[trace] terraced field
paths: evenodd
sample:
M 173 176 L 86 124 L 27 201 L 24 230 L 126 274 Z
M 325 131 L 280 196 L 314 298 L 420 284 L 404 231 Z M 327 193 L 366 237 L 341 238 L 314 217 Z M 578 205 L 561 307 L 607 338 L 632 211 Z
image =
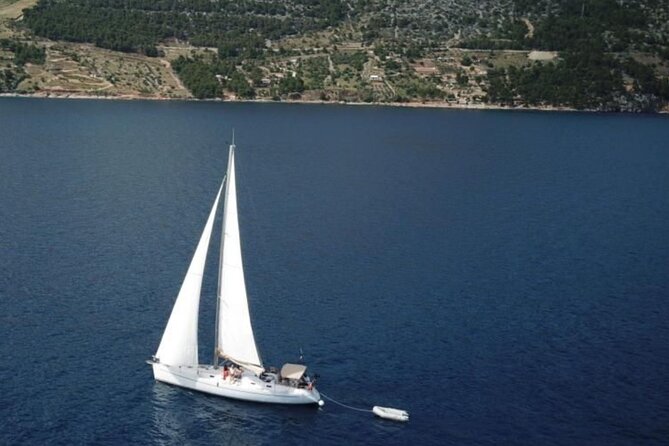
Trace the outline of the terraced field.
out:
M 180 84 L 171 71 L 169 65 L 162 60 L 134 54 L 125 54 L 97 48 L 91 45 L 59 43 L 48 46 L 47 61 L 43 66 L 33 66 L 28 70 L 32 78 L 23 85 L 26 89 L 33 89 L 44 93 L 59 94 L 89 94 L 105 96 L 134 96 L 180 98 L 188 97 L 188 93 Z
M 117 52 L 101 49 L 89 44 L 80 44 L 64 42 L 56 43 L 48 40 L 33 37 L 20 26 L 22 10 L 35 4 L 37 0 L 0 0 L 0 39 L 14 39 L 20 42 L 28 42 L 46 49 L 46 60 L 44 64 L 28 63 L 21 67 L 14 64 L 14 55 L 10 50 L 0 49 L 0 69 L 13 71 L 16 77 L 23 78 L 15 90 L 20 93 L 31 93 L 49 96 L 85 95 L 123 97 L 170 98 L 187 98 L 191 96 L 173 72 L 167 59 L 151 58 L 138 54 Z

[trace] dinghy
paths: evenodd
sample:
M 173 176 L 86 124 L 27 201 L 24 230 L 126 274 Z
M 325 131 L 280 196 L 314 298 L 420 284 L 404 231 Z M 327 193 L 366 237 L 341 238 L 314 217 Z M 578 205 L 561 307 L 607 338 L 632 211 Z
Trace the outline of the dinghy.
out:
M 409 420 L 409 415 L 407 411 L 392 408 L 377 406 L 373 406 L 372 412 L 379 417 L 396 421 L 400 421 L 404 422 Z
M 299 364 L 285 364 L 281 369 L 267 368 L 263 365 L 255 340 L 250 316 L 243 268 L 236 194 L 234 134 L 229 150 L 227 173 L 218 191 L 202 234 L 176 300 L 156 354 L 146 362 L 152 365 L 154 378 L 159 381 L 190 389 L 224 397 L 257 402 L 288 404 L 323 404 L 313 379 L 306 374 L 306 366 Z M 221 194 L 224 188 L 224 197 L 222 233 L 218 274 L 218 295 L 216 301 L 215 349 L 212 364 L 200 364 L 198 352 L 198 315 L 201 289 L 207 253 Z

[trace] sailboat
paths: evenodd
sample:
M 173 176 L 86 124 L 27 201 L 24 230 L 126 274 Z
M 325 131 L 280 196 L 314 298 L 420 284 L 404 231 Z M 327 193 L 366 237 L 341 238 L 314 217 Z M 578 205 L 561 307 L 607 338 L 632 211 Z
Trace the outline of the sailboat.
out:
M 315 385 L 315 379 L 306 374 L 306 365 L 286 363 L 280 369 L 264 367 L 254 338 L 249 309 L 243 268 L 236 193 L 234 133 L 229 150 L 227 172 L 218 191 L 193 257 L 182 284 L 156 353 L 148 362 L 152 367 L 154 378 L 158 381 L 219 396 L 248 401 L 285 404 L 317 404 L 322 407 L 323 402 Z M 215 347 L 212 364 L 200 364 L 198 353 L 198 316 L 201 290 L 208 248 L 222 191 L 224 198 L 216 306 Z

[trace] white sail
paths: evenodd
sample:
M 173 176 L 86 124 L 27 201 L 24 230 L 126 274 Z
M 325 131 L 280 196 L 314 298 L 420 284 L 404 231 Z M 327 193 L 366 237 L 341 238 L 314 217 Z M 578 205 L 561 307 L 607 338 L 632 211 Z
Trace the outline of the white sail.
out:
M 243 268 L 237 206 L 234 154 L 234 142 L 230 147 L 225 196 L 225 202 L 223 222 L 222 248 L 219 278 L 217 338 L 218 355 L 243 365 L 257 373 L 263 370 L 262 364 L 257 349 L 250 319 L 244 275 Z
M 198 314 L 202 281 L 210 239 L 216 212 L 223 185 L 221 184 L 195 252 L 183 282 L 156 354 L 156 358 L 163 364 L 176 365 L 198 365 Z

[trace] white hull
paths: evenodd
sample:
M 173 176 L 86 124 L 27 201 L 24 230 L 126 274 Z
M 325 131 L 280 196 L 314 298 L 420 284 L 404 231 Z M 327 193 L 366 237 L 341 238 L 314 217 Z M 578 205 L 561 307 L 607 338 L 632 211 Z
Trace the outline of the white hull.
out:
M 409 420 L 409 415 L 407 411 L 392 408 L 377 406 L 373 406 L 372 412 L 376 415 L 382 418 L 398 421 L 404 422 Z
M 231 378 L 223 379 L 222 368 L 215 368 L 210 365 L 188 366 L 171 366 L 153 362 L 152 366 L 155 380 L 194 390 L 219 396 L 241 400 L 266 403 L 287 404 L 318 404 L 320 400 L 320 393 L 315 389 L 298 388 L 273 382 L 266 382 L 250 372 L 246 372 L 238 379 Z

